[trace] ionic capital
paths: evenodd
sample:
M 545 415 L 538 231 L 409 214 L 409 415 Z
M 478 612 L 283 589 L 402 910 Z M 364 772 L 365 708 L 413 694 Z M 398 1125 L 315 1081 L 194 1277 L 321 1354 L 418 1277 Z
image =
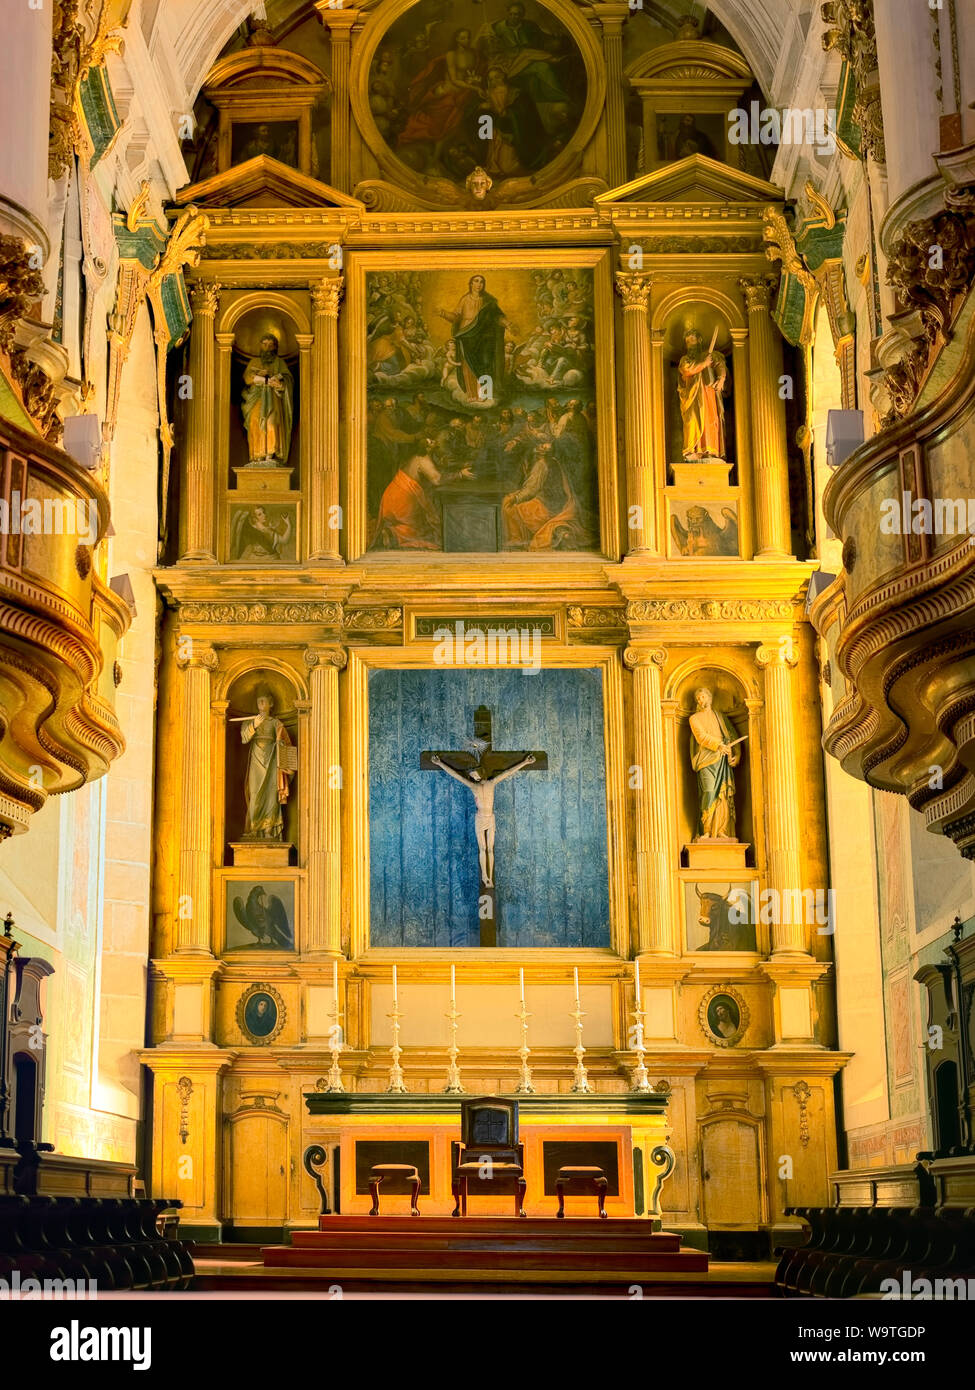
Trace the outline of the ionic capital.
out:
M 207 644 L 198 642 L 191 638 L 178 638 L 177 645 L 176 665 L 182 671 L 191 668 L 201 668 L 211 672 L 215 671 L 219 664 L 217 654 L 213 647 Z
M 662 648 L 649 648 L 630 646 L 623 650 L 623 661 L 628 669 L 655 667 L 662 670 L 666 663 L 668 653 Z
M 303 661 L 309 672 L 320 666 L 330 665 L 340 670 L 346 667 L 348 659 L 348 651 L 343 647 L 307 647 L 303 653 Z
M 764 669 L 773 668 L 794 668 L 798 662 L 798 654 L 794 643 L 791 637 L 784 637 L 775 643 L 760 646 L 756 652 L 756 662 L 759 667 Z

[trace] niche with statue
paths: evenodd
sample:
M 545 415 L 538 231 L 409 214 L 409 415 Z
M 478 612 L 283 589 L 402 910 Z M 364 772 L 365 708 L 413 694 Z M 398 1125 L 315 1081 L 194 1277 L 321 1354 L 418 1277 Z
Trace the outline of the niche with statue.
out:
M 249 672 L 239 677 L 230 688 L 226 721 L 225 838 L 234 867 L 281 868 L 293 862 L 298 835 L 298 807 L 295 793 L 298 764 L 296 695 L 293 686 L 280 672 L 270 670 Z
M 738 559 L 741 554 L 737 456 L 735 446 L 736 416 L 731 364 L 732 344 L 727 324 L 711 305 L 684 305 L 667 323 L 664 340 L 664 361 L 669 502 L 670 553 L 673 557 Z
M 761 750 L 751 746 L 753 740 L 743 686 L 734 675 L 717 667 L 703 667 L 687 676 L 678 691 L 677 738 L 680 794 L 678 810 L 682 868 L 733 871 L 754 865 L 753 772 Z

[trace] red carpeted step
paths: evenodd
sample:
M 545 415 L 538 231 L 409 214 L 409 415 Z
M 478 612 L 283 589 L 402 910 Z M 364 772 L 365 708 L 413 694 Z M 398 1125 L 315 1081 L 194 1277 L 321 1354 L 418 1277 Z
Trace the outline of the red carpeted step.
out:
M 423 1269 L 433 1264 L 444 1270 L 455 1270 L 504 1271 L 511 1274 L 535 1271 L 619 1272 L 635 1276 L 661 1271 L 705 1272 L 707 1268 L 707 1256 L 701 1252 L 685 1251 L 656 1254 L 647 1252 L 572 1252 L 555 1249 L 495 1249 L 486 1243 L 475 1248 L 428 1251 L 410 1248 L 365 1249 L 350 1243 L 346 1248 L 325 1251 L 303 1250 L 292 1247 L 268 1247 L 263 1251 L 265 1268 L 295 1268 L 395 1270 Z

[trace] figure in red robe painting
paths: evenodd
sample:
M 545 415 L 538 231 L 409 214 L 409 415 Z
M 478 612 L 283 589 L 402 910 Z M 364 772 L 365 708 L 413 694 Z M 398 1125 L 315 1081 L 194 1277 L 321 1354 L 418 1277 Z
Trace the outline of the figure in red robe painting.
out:
M 502 513 L 505 548 L 521 550 L 583 550 L 592 546 L 594 538 L 581 501 L 574 489 L 563 464 L 554 456 L 551 442 L 545 441 L 537 446 L 532 465 L 521 487 L 503 498 Z
M 416 454 L 401 466 L 385 490 L 381 500 L 377 525 L 371 549 L 416 549 L 432 551 L 442 550 L 442 528 L 439 512 L 430 495 L 432 488 L 444 482 L 473 477 L 472 470 L 465 468 L 448 473 L 440 471 L 428 454 Z
M 446 53 L 433 58 L 410 83 L 406 105 L 411 114 L 398 139 L 398 148 L 428 141 L 438 148 L 462 123 L 467 109 L 482 95 L 477 73 L 479 57 L 473 46 L 471 30 L 462 28 L 455 33 L 452 48 Z

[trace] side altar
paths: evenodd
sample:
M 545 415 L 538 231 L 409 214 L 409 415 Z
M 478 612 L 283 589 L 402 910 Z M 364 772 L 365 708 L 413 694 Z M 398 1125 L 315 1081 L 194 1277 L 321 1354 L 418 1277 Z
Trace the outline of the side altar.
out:
M 557 1204 L 556 1181 L 560 1167 L 601 1167 L 607 1178 L 605 1208 L 609 1217 L 641 1217 L 660 1227 L 662 1187 L 675 1165 L 675 1154 L 668 1144 L 667 1091 L 592 1096 L 563 1094 L 517 1096 L 527 1189 L 524 1208 L 528 1217 L 554 1217 Z M 420 1177 L 419 1207 L 424 1216 L 449 1216 L 453 1210 L 452 1181 L 456 1144 L 460 1137 L 462 1098 L 444 1094 L 328 1093 L 306 1093 L 305 1168 L 317 1179 L 324 1214 L 361 1215 L 370 1212 L 369 1175 L 374 1164 L 401 1164 L 416 1167 Z M 490 1195 L 471 1195 L 470 1216 L 510 1216 L 513 1201 L 502 1181 Z M 410 1185 L 402 1180 L 383 1183 L 383 1214 L 409 1215 Z M 564 1208 L 568 1217 L 595 1215 L 593 1195 L 567 1193 Z

